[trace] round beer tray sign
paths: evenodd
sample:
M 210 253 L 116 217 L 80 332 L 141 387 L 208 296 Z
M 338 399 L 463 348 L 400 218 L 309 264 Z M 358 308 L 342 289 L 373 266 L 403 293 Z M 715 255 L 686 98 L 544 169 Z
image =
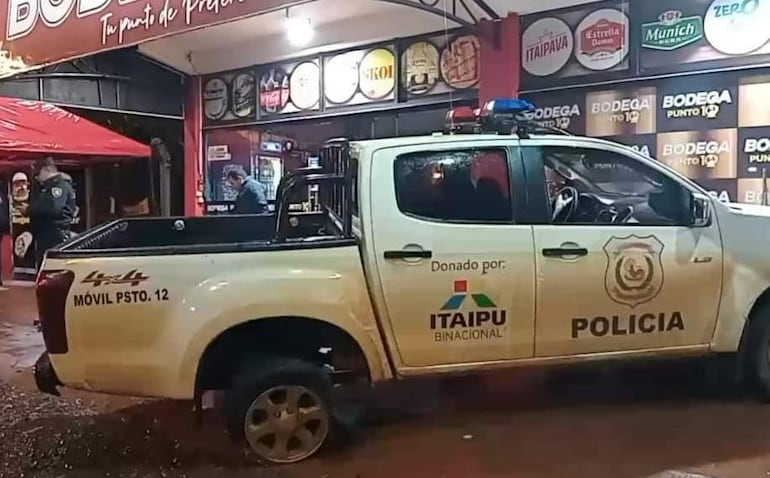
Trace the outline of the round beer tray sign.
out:
M 462 35 L 451 41 L 442 52 L 440 62 L 440 66 L 441 74 L 445 82 L 451 87 L 455 89 L 465 89 L 473 87 L 479 82 L 480 74 L 480 44 L 478 38 L 473 35 Z
M 620 64 L 627 56 L 629 52 L 629 24 L 628 17 L 621 11 L 614 9 L 601 9 L 591 13 L 580 22 L 575 34 L 576 49 L 575 56 L 579 63 L 587 69 L 597 71 L 608 70 Z
M 362 60 L 359 69 L 359 79 L 360 89 L 363 95 L 369 99 L 374 100 L 380 100 L 385 98 L 395 89 L 395 56 L 393 52 L 384 48 L 378 48 L 367 53 Z
M 213 121 L 222 119 L 227 112 L 229 104 L 229 89 L 227 84 L 222 78 L 212 78 L 205 83 L 203 92 L 204 110 L 205 117 Z
M 706 38 L 713 48 L 726 55 L 741 55 L 750 54 L 770 42 L 770 29 L 767 24 L 770 19 L 770 0 L 715 0 L 711 4 L 704 18 L 704 29 Z
M 249 73 L 243 73 L 236 76 L 232 82 L 232 111 L 233 115 L 239 118 L 246 118 L 253 115 L 256 104 L 256 82 L 254 76 Z
M 307 110 L 312 109 L 318 106 L 320 99 L 320 69 L 318 63 L 314 61 L 308 61 L 298 64 L 291 75 L 290 82 L 290 97 L 293 104 L 300 110 Z
M 361 52 L 355 51 L 337 55 L 327 60 L 324 75 L 324 81 L 325 95 L 328 101 L 337 104 L 344 104 L 351 100 L 358 90 L 359 82 L 358 70 L 360 57 Z
M 548 17 L 538 20 L 528 27 L 522 37 L 522 67 L 531 75 L 543 77 L 551 75 L 562 69 L 572 55 L 574 44 L 573 34 L 568 25 L 563 20 Z
M 437 47 L 431 43 L 426 41 L 418 41 L 409 46 L 402 55 L 402 84 L 409 94 L 416 95 L 422 95 L 431 91 L 438 81 L 440 77 L 439 64 L 440 53 Z
M 260 105 L 263 111 L 270 113 L 277 113 L 282 111 L 288 103 L 290 91 L 288 76 L 282 68 L 273 68 L 261 76 L 260 83 Z

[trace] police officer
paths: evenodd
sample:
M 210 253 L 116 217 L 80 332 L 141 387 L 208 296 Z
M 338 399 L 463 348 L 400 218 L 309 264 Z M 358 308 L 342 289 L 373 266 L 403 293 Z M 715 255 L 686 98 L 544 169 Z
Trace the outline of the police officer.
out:
M 59 245 L 69 239 L 71 225 L 76 209 L 76 198 L 74 189 L 69 176 L 59 172 L 51 157 L 36 161 L 35 167 L 37 179 L 40 185 L 38 193 L 32 200 L 28 210 L 30 224 L 35 240 L 36 265 L 39 270 L 46 251 Z
M 265 214 L 268 210 L 268 206 L 265 188 L 262 184 L 247 175 L 242 168 L 236 168 L 228 172 L 227 177 L 227 183 L 239 192 L 235 202 L 235 207 L 232 211 L 232 214 Z
M 7 190 L 5 183 L 0 182 L 0 242 L 2 241 L 2 237 L 10 232 L 10 211 L 8 197 L 6 196 Z M 0 286 L 2 286 L 2 254 L 0 254 Z

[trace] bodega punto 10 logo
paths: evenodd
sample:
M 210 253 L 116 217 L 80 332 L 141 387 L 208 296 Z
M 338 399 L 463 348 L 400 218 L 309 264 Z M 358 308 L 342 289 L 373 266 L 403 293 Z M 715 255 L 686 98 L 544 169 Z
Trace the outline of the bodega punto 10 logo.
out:
M 770 166 L 770 128 L 749 128 L 741 131 L 742 150 L 741 169 L 739 176 L 744 177 L 757 177 L 761 176 L 763 168 L 767 173 L 770 173 L 768 166 Z
M 627 90 L 610 90 L 587 93 L 586 100 L 587 120 L 586 133 L 590 136 L 617 136 L 654 133 L 656 128 L 656 90 L 653 86 Z
M 692 92 L 677 94 L 667 94 L 662 97 L 662 107 L 665 112 L 667 118 L 684 118 L 701 117 L 707 119 L 713 119 L 717 118 L 723 105 L 728 105 L 733 104 L 733 97 L 729 89 Z
M 694 132 L 679 132 L 660 134 L 658 140 L 658 158 L 681 173 L 693 179 L 726 178 L 736 178 L 737 162 L 736 148 L 737 132 L 734 128 Z
M 553 127 L 568 130 L 573 123 L 573 119 L 580 117 L 582 113 L 579 105 L 575 103 L 573 104 L 564 104 L 552 106 L 546 106 L 535 109 L 534 111 L 525 113 L 525 117 L 530 120 L 533 120 L 545 127 Z

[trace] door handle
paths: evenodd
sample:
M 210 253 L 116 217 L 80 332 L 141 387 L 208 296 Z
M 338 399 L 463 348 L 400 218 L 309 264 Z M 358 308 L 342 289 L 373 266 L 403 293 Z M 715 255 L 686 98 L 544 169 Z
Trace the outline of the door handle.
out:
M 393 250 L 389 251 L 384 251 L 384 257 L 386 260 L 399 259 L 428 259 L 432 258 L 432 251 L 428 250 Z
M 580 256 L 585 256 L 588 254 L 588 250 L 586 248 L 574 247 L 576 248 L 568 247 L 566 248 L 544 248 L 542 251 L 543 256 L 548 257 L 557 257 Z

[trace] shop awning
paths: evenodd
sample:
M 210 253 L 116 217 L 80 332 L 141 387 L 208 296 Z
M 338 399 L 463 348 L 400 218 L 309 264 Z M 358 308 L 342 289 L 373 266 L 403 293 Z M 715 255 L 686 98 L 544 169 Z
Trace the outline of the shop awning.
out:
M 56 106 L 46 103 L 13 98 L 0 97 L 0 163 L 18 160 L 32 159 L 42 156 L 75 160 L 88 157 L 106 159 L 149 157 L 151 153 L 150 147 L 128 138 Z

